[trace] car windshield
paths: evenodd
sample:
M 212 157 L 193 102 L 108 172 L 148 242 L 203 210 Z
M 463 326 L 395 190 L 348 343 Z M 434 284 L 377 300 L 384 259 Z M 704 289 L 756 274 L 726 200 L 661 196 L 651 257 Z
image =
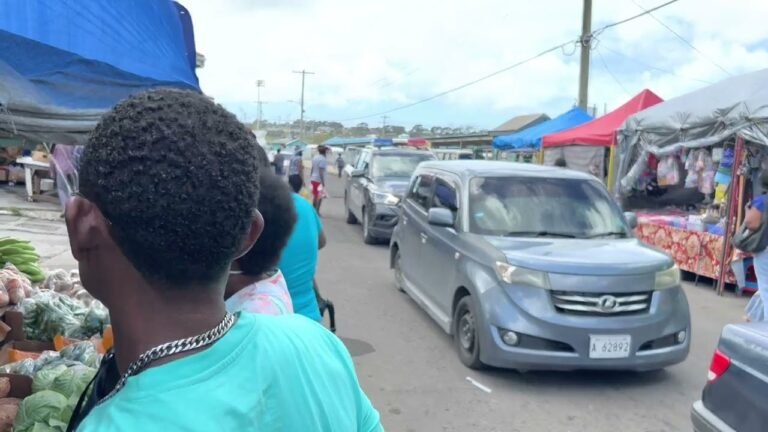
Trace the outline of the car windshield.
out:
M 574 238 L 626 237 L 628 234 L 626 226 L 616 206 L 601 185 L 595 181 L 567 179 L 504 177 L 479 177 L 470 180 L 470 230 L 475 233 L 487 235 Z
M 374 157 L 371 170 L 373 178 L 386 177 L 410 177 L 420 162 L 435 159 L 429 154 L 403 154 L 381 155 Z

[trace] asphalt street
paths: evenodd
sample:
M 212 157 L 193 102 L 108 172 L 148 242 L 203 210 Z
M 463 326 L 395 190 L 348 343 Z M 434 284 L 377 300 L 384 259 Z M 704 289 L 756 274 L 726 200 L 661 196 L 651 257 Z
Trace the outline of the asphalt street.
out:
M 455 354 L 451 339 L 407 296 L 394 288 L 392 271 L 388 268 L 388 247 L 363 245 L 361 227 L 344 223 L 342 186 L 335 178 L 329 184 L 330 198 L 323 204 L 323 220 L 329 244 L 321 251 L 318 279 L 322 293 L 335 303 L 339 335 L 353 354 L 361 384 L 381 414 L 387 430 L 408 432 L 475 431 L 655 432 L 690 431 L 689 407 L 700 395 L 712 353 L 723 324 L 740 320 L 746 299 L 732 296 L 717 297 L 708 285 L 685 285 L 693 316 L 692 351 L 686 362 L 660 372 L 648 373 L 591 372 L 587 373 L 518 372 L 501 370 L 473 371 L 463 367 Z M 70 254 L 64 225 L 56 212 L 47 220 L 29 217 L 14 211 L 0 216 L 0 236 L 11 235 L 32 240 L 41 252 L 45 268 L 75 268 L 75 263 Z

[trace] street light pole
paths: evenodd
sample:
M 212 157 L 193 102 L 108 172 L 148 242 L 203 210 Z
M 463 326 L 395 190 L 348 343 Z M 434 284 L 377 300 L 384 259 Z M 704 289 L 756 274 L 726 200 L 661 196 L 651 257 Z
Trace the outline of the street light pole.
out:
M 583 0 L 582 34 L 580 39 L 581 51 L 580 62 L 579 85 L 578 106 L 587 112 L 588 106 L 588 94 L 591 44 L 592 35 L 591 32 L 592 0 Z
M 301 86 L 301 95 L 300 104 L 301 108 L 300 117 L 300 128 L 301 126 L 300 134 L 300 138 L 303 138 L 304 134 L 304 117 L 305 111 L 304 107 L 305 97 L 305 81 L 306 75 L 314 75 L 314 72 L 303 70 L 300 71 L 293 71 L 293 73 L 302 75 Z
M 264 80 L 256 80 L 257 92 L 257 125 L 256 130 L 260 130 L 261 123 L 262 119 L 262 102 L 260 96 L 260 89 L 266 85 Z

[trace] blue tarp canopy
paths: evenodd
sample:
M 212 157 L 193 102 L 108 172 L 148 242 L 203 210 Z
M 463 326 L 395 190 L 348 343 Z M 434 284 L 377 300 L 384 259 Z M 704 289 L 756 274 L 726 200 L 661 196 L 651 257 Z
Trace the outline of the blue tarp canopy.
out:
M 0 130 L 42 141 L 64 143 L 83 143 L 103 113 L 128 96 L 155 87 L 174 87 L 200 91 L 194 68 L 195 58 L 194 37 L 190 15 L 184 7 L 170 0 L 120 0 L 98 1 L 56 0 L 2 0 L 0 11 Z
M 348 138 L 338 137 L 334 137 L 327 140 L 322 144 L 329 146 L 337 146 L 360 145 L 368 145 L 373 143 L 374 138 L 368 137 L 356 137 Z
M 514 134 L 495 137 L 492 144 L 494 149 L 505 151 L 537 151 L 541 149 L 542 139 L 544 136 L 572 128 L 592 120 L 592 117 L 579 107 L 575 107 L 570 110 L 552 119 L 521 131 Z

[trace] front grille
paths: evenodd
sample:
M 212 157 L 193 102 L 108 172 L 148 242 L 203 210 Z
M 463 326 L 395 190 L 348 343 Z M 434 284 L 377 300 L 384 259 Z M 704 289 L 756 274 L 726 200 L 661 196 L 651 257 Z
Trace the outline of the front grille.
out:
M 552 291 L 552 297 L 553 303 L 557 311 L 563 313 L 576 315 L 595 316 L 612 316 L 631 315 L 645 313 L 649 311 L 652 292 L 628 293 L 617 294 Z

